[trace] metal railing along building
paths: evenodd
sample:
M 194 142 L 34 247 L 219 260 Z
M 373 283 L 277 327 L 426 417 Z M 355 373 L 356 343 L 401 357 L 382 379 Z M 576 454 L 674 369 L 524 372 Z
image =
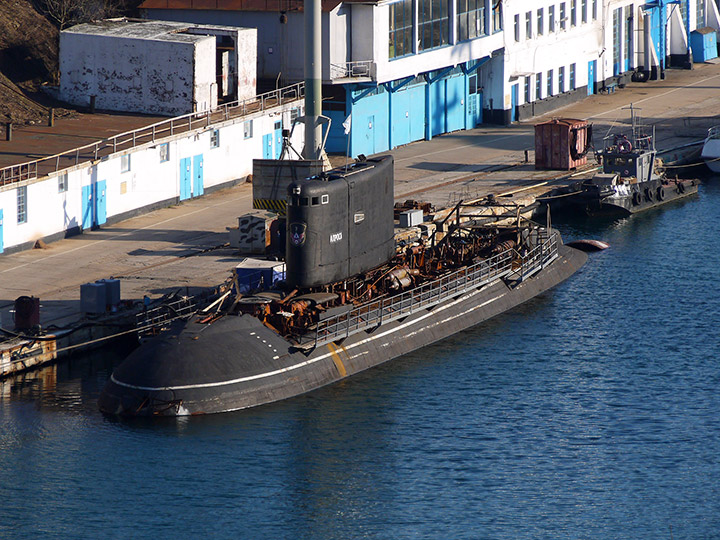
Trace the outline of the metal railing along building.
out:
M 151 143 L 158 139 L 209 126 L 214 123 L 244 116 L 304 98 L 304 81 L 290 86 L 274 90 L 251 98 L 227 103 L 205 111 L 191 113 L 159 122 L 61 153 L 40 159 L 0 169 L 0 186 L 50 175 L 87 161 L 93 161 L 106 156 L 144 144 Z

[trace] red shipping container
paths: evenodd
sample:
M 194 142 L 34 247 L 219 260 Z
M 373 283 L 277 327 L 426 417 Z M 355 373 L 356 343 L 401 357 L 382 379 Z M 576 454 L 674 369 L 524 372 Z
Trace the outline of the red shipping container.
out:
M 545 169 L 568 170 L 574 169 L 587 163 L 587 151 L 591 142 L 591 128 L 585 120 L 559 118 L 535 125 L 535 169 Z

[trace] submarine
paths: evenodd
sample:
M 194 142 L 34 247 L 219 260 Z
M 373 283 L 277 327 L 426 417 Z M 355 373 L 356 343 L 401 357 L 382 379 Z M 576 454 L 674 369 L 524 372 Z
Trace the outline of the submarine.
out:
M 250 408 L 297 396 L 334 383 L 462 331 L 510 309 L 554 287 L 574 274 L 587 261 L 586 253 L 564 245 L 558 230 L 522 219 L 516 211 L 508 217 L 478 218 L 478 210 L 498 204 L 493 198 L 473 203 L 473 212 L 459 204 L 437 222 L 433 233 L 410 242 L 396 242 L 393 209 L 393 157 L 382 156 L 290 183 L 287 193 L 285 276 L 280 281 L 267 280 L 250 290 L 240 286 L 234 274 L 211 304 L 220 306 L 210 317 L 206 309 L 170 322 L 164 330 L 132 352 L 113 372 L 99 397 L 99 408 L 104 414 L 126 416 L 178 416 L 227 412 Z

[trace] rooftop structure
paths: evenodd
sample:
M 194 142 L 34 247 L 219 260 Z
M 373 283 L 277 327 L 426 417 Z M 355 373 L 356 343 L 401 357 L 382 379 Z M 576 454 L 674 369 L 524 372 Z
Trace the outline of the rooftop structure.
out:
M 60 98 L 79 106 L 92 106 L 102 109 L 168 115 L 178 115 L 215 108 L 219 103 L 253 97 L 256 92 L 256 29 L 214 25 L 201 25 L 162 21 L 133 20 L 123 18 L 77 25 L 60 33 Z

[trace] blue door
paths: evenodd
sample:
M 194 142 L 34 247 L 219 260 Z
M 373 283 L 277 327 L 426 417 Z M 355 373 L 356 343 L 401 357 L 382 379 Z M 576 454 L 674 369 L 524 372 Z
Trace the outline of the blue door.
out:
M 106 192 L 106 180 L 96 182 L 92 187 L 93 189 L 93 201 L 94 201 L 92 213 L 93 213 L 92 222 L 93 220 L 92 226 L 95 227 L 105 224 L 107 219 L 106 200 L 107 193 Z
M 630 58 L 632 54 L 632 46 L 633 24 L 633 19 L 630 11 L 626 11 L 626 24 L 624 40 L 624 70 L 625 72 L 629 71 L 630 67 Z
M 620 73 L 621 49 L 620 33 L 621 31 L 621 8 L 613 10 L 612 50 L 613 72 L 614 76 Z
M 202 154 L 194 156 L 193 161 L 193 196 L 196 197 L 200 196 L 204 194 L 203 160 L 203 155 Z
M 511 119 L 510 117 L 511 122 L 517 122 L 518 96 L 518 84 L 516 84 L 511 86 Z
M 282 151 L 282 122 L 275 122 L 274 126 L 275 148 L 275 159 L 279 159 Z
M 179 200 L 185 200 L 191 198 L 191 158 L 182 158 L 180 161 L 180 181 Z
M 374 130 L 375 124 L 374 115 L 372 115 L 367 117 L 367 121 L 366 140 L 365 150 L 371 155 L 375 153 L 375 137 Z
M 273 134 L 268 134 L 263 136 L 263 159 L 273 159 Z
M 442 134 L 446 132 L 446 86 L 444 80 L 438 80 L 429 85 L 428 89 L 430 93 L 431 107 L 431 116 L 430 121 L 432 130 L 431 135 L 433 136 Z
M 3 236 L 3 209 L 0 209 L 0 253 L 3 253 L 4 249 Z
M 657 57 L 662 67 L 664 67 L 665 52 L 665 48 L 662 42 L 661 13 L 661 8 L 657 6 L 651 7 L 644 7 L 646 13 L 650 13 L 650 34 L 652 42 L 652 45 L 655 49 Z
M 464 128 L 464 121 L 465 107 L 464 103 L 465 91 L 465 76 L 450 77 L 446 81 L 446 110 L 447 132 L 457 131 Z
M 83 230 L 92 228 L 93 221 L 92 216 L 93 212 L 92 209 L 93 205 L 92 186 L 90 185 L 82 186 L 81 194 L 82 200 L 81 212 L 82 214 L 82 228 Z
M 587 91 L 587 95 L 593 95 L 595 92 L 595 74 L 596 60 L 588 62 L 588 78 Z

